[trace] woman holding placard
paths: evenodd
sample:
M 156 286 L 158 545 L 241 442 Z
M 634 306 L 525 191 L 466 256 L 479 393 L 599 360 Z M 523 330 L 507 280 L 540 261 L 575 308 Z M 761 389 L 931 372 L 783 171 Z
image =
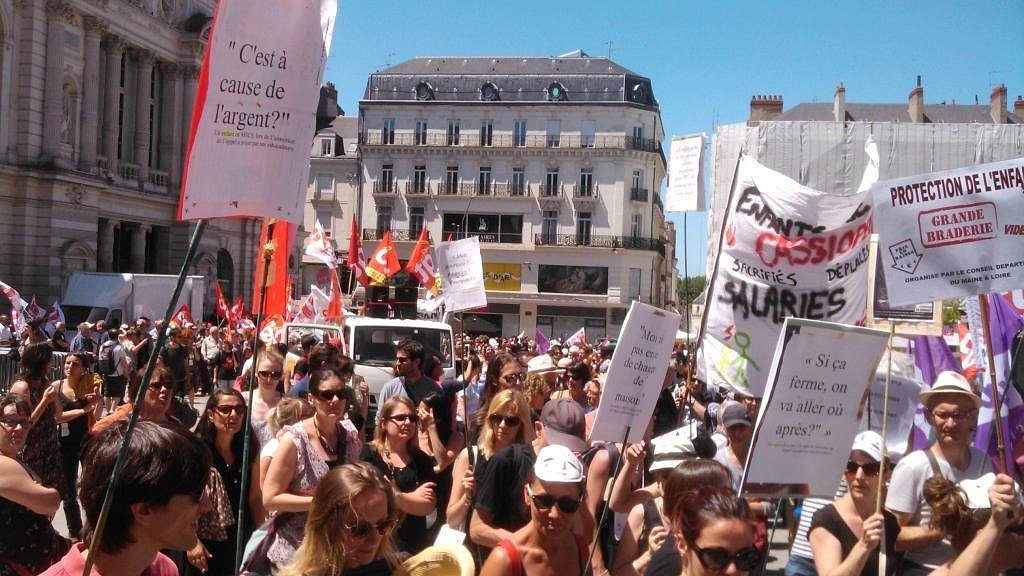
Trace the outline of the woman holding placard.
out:
M 875 512 L 878 493 L 878 482 L 887 480 L 891 470 L 881 468 L 883 444 L 880 434 L 872 431 L 863 431 L 856 436 L 844 474 L 849 491 L 832 504 L 827 505 L 814 514 L 808 536 L 818 573 L 823 576 L 877 576 L 879 572 L 879 556 L 886 555 L 885 575 L 895 574 L 900 557 L 895 551 L 896 539 L 901 529 L 896 517 L 888 511 Z M 884 549 L 879 546 L 884 537 Z

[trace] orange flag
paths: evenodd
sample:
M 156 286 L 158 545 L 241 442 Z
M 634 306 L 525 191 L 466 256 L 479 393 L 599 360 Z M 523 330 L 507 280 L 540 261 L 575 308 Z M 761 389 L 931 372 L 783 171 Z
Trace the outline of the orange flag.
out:
M 349 248 L 346 264 L 354 276 L 355 280 L 364 286 L 369 285 L 369 279 L 366 273 L 365 264 L 365 258 L 357 224 L 354 215 L 351 221 Z
M 256 257 L 256 280 L 254 284 L 253 305 L 255 313 L 267 316 L 277 314 L 283 315 L 287 313 L 287 304 L 288 298 L 287 289 L 290 280 L 288 274 L 288 259 L 296 225 L 284 221 L 269 219 L 264 221 Z M 263 262 L 263 246 L 269 242 L 273 242 L 275 246 L 274 252 L 270 262 L 270 271 L 267 278 L 266 299 L 263 311 L 257 309 L 260 302 Z M 268 234 L 268 229 L 273 226 L 272 235 Z
M 428 234 L 426 228 L 423 228 L 408 262 L 406 266 L 406 271 L 417 279 L 421 285 L 430 290 L 432 293 L 437 294 L 440 289 L 440 279 L 435 272 L 430 251 L 430 246 Z
M 331 281 L 330 298 L 326 314 L 328 321 L 339 323 L 343 321 L 344 314 L 342 304 L 340 283 L 336 271 L 331 271 Z
M 395 249 L 392 242 L 390 230 L 386 230 L 382 239 L 375 253 L 368 263 L 365 272 L 367 276 L 371 279 L 371 283 L 375 285 L 384 285 L 388 278 L 401 270 Z

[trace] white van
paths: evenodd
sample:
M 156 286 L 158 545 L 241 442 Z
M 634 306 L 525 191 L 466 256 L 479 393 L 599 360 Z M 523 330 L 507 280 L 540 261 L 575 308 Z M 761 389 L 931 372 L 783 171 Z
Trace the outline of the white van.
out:
M 387 319 L 360 317 L 347 317 L 343 328 L 347 354 L 355 363 L 356 374 L 364 378 L 369 386 L 371 397 L 371 421 L 376 410 L 379 393 L 386 382 L 394 378 L 395 347 L 397 343 L 407 338 L 416 340 L 424 346 L 425 354 L 436 354 L 442 361 L 444 379 L 455 378 L 455 372 L 452 329 L 450 325 L 436 321 Z M 285 324 L 286 341 L 290 341 L 296 333 L 305 334 L 311 332 L 321 340 L 324 333 L 333 338 L 340 329 L 335 325 L 299 324 Z

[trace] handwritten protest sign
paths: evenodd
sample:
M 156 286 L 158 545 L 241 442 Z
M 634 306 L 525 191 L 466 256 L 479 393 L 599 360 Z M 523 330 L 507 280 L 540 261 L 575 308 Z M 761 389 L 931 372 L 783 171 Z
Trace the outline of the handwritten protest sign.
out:
M 894 306 L 1010 290 L 1024 286 L 1024 162 L 1022 158 L 878 182 L 871 189 L 880 237 L 879 248 L 883 261 L 889 298 Z
M 451 312 L 479 308 L 487 305 L 487 300 L 483 274 L 483 268 L 478 237 L 474 236 L 462 240 L 441 243 L 435 249 L 444 292 L 446 311 Z
M 308 177 L 310 139 L 314 131 L 316 106 L 337 7 L 336 0 L 261 0 L 258 7 L 249 0 L 220 0 L 198 86 L 179 206 L 179 219 L 226 217 L 272 217 L 301 224 Z
M 887 451 L 893 454 L 904 454 L 907 450 L 909 436 L 913 426 L 921 387 L 920 383 L 908 377 L 892 373 L 890 383 L 888 417 L 885 440 Z M 867 412 L 861 417 L 859 430 L 872 430 L 881 434 L 882 429 L 884 396 L 886 376 L 885 372 L 879 371 L 872 381 L 869 406 L 870 416 Z
M 745 468 L 742 490 L 743 495 L 792 495 L 833 497 L 857 429 L 858 408 L 874 375 L 888 338 L 886 332 L 825 322 L 787 318 L 777 345 L 764 400 L 756 422 Z
M 665 199 L 665 212 L 671 212 L 702 211 L 706 209 L 705 204 L 703 178 L 703 154 L 705 139 L 704 133 L 689 136 L 673 138 L 670 147 L 669 172 L 669 179 Z
M 680 316 L 634 300 L 624 321 L 610 365 L 598 412 L 590 439 L 621 443 L 629 427 L 628 442 L 637 442 L 642 439 L 662 388 L 674 343 L 674 335 L 679 325 Z
M 742 156 L 737 171 L 721 249 L 707 305 L 707 326 L 702 345 L 703 362 L 697 375 L 709 383 L 737 388 L 755 396 L 763 396 L 771 360 L 771 351 L 786 316 L 850 324 L 862 323 L 866 310 L 869 239 L 872 225 L 870 204 L 866 204 L 869 184 L 862 184 L 862 192 L 842 197 L 805 187 L 786 176 L 762 166 L 753 158 Z M 873 173 L 870 164 L 864 174 Z

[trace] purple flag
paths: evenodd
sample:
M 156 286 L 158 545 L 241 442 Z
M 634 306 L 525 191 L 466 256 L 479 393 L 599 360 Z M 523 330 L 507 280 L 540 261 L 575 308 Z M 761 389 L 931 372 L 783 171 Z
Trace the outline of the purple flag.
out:
M 535 328 L 535 338 L 537 346 L 537 350 L 538 354 L 546 354 L 550 347 L 550 343 L 549 339 L 545 336 L 539 328 Z
M 1005 472 L 1018 477 L 1014 464 L 1014 448 L 1024 437 L 1024 401 L 1014 386 L 1009 385 L 1009 379 L 1012 343 L 1015 336 L 1024 326 L 1024 320 L 1000 294 L 988 294 L 980 297 L 988 297 L 989 309 L 989 333 L 995 370 L 995 379 L 991 378 L 987 369 L 983 376 L 983 404 L 979 416 L 977 433 L 975 439 L 975 446 L 987 452 L 992 460 L 995 468 L 999 470 L 999 460 L 996 435 L 993 427 L 998 417 L 1005 435 L 1005 447 L 1011 469 Z M 998 387 L 1002 405 L 1001 415 L 995 416 L 991 390 L 993 379 Z M 988 368 L 987 356 L 983 361 L 985 367 Z
M 961 369 L 945 341 L 941 336 L 914 336 L 911 345 L 916 370 L 916 374 L 922 385 L 922 391 L 928 390 L 939 373 L 945 371 L 953 371 L 961 374 Z M 918 405 L 914 430 L 914 449 L 921 449 L 931 445 L 931 428 L 924 416 L 924 409 L 923 405 Z

